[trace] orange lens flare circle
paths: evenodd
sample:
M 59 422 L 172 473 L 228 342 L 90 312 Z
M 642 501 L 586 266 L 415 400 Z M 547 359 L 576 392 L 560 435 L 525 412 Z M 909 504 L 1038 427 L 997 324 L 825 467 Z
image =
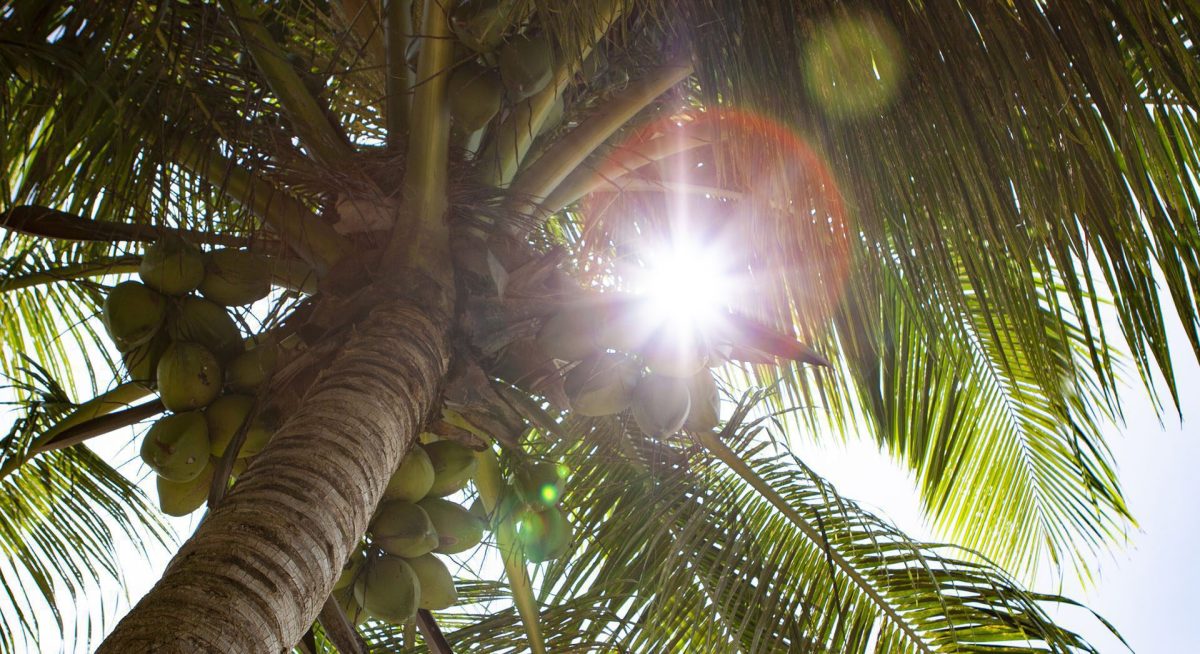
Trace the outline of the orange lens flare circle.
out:
M 768 299 L 786 293 L 790 310 L 803 316 L 803 325 L 827 325 L 844 292 L 848 271 L 849 241 L 851 237 L 844 200 L 836 179 L 825 159 L 790 127 L 776 121 L 747 111 L 723 109 L 668 116 L 643 125 L 595 165 L 606 180 L 580 201 L 584 221 L 584 248 L 610 249 L 615 245 L 618 259 L 631 243 L 649 241 L 667 249 L 680 240 L 719 254 L 734 289 L 731 307 L 758 314 Z M 772 316 L 790 324 L 792 316 Z

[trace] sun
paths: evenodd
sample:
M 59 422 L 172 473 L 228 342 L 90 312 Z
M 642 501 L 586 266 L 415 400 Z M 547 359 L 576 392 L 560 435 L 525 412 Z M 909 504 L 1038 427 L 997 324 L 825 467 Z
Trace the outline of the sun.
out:
M 735 290 L 732 276 L 727 271 L 719 249 L 709 244 L 683 240 L 677 240 L 644 252 L 645 266 L 637 269 L 632 285 L 634 291 L 644 299 L 644 321 L 655 327 L 665 327 L 681 335 L 702 333 L 713 326 L 732 301 Z

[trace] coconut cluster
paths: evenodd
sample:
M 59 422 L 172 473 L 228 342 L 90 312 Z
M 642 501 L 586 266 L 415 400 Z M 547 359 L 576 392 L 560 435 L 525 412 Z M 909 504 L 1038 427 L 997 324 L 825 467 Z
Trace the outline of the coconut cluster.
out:
M 514 104 L 543 90 L 552 81 L 554 70 L 554 54 L 548 38 L 526 29 L 518 33 L 513 2 L 492 3 L 460 3 L 451 16 L 451 27 L 458 40 L 462 56 L 456 56 L 457 65 L 448 81 L 448 100 L 455 127 L 462 132 L 471 133 L 482 129 L 500 112 L 505 101 Z M 561 103 L 555 107 L 561 116 Z M 551 118 L 547 123 L 558 122 Z
M 143 461 L 156 472 L 160 506 L 168 515 L 183 516 L 205 504 L 217 461 L 244 425 L 246 432 L 234 470 L 236 475 L 265 445 L 274 431 L 266 418 L 256 413 L 254 394 L 275 365 L 276 351 L 270 344 L 246 349 L 242 334 L 227 307 L 248 304 L 265 297 L 270 291 L 270 273 L 264 260 L 244 250 L 225 249 L 206 252 L 178 237 L 165 237 L 146 248 L 139 270 L 140 281 L 126 281 L 112 288 L 104 300 L 103 317 L 107 331 L 121 353 L 128 378 L 155 390 L 170 413 L 156 422 L 146 434 L 140 448 Z
M 563 387 L 573 412 L 585 416 L 608 416 L 630 410 L 639 429 L 649 436 L 664 437 L 681 431 L 710 431 L 718 425 L 720 404 L 718 388 L 710 367 L 725 362 L 720 349 L 707 342 L 699 333 L 682 335 L 667 332 L 646 334 L 626 320 L 615 319 L 604 309 L 589 305 L 568 305 L 545 321 L 537 337 L 537 346 L 543 356 L 564 363 Z
M 517 538 L 521 543 L 526 559 L 534 563 L 539 563 L 554 560 L 565 554 L 572 540 L 572 530 L 565 514 L 559 506 L 568 476 L 567 467 L 558 463 L 538 461 L 521 463 L 513 470 L 511 487 L 515 492 L 509 494 L 509 502 L 515 505 L 511 518 Z
M 473 451 L 457 442 L 436 440 L 417 445 L 406 455 L 389 481 L 382 500 L 370 524 L 366 538 L 347 560 L 334 587 L 335 597 L 349 618 L 357 624 L 370 617 L 397 624 L 408 623 L 419 609 L 441 610 L 457 603 L 457 594 L 452 575 L 440 557 L 467 552 L 481 543 L 486 523 L 466 508 L 445 498 L 464 489 L 475 474 L 478 462 Z

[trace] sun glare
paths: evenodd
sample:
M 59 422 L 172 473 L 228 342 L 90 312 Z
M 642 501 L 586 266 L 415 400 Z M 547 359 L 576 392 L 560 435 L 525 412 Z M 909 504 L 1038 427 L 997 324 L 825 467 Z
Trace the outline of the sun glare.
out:
M 723 308 L 729 304 L 732 285 L 718 252 L 701 246 L 676 244 L 659 252 L 649 253 L 647 267 L 642 270 L 637 291 L 647 299 L 648 319 L 656 323 L 672 325 L 686 331 L 701 329 L 710 326 Z

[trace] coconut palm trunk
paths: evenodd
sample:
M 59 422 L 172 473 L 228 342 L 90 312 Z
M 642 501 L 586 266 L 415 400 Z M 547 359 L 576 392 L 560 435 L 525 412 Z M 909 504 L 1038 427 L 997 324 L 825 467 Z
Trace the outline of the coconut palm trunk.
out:
M 256 462 L 174 558 L 161 580 L 132 610 L 97 651 L 106 653 L 155 652 L 288 652 L 312 624 L 353 544 L 360 538 L 390 476 L 420 430 L 425 415 L 433 403 L 448 364 L 447 318 L 403 300 L 376 308 L 363 323 Z

